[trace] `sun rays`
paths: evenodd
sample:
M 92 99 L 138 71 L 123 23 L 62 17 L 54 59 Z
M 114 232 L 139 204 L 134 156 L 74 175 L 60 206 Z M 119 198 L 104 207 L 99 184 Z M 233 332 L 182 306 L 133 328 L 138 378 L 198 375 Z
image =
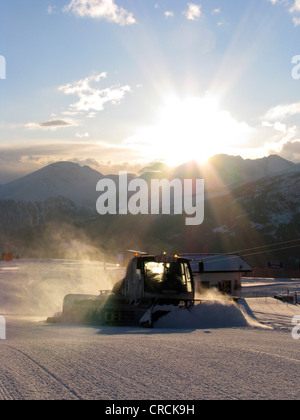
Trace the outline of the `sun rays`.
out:
M 152 125 L 139 128 L 135 135 L 126 140 L 126 145 L 136 150 L 140 150 L 147 156 L 148 160 L 161 160 L 171 166 L 174 166 L 191 160 L 195 160 L 199 162 L 204 162 L 213 155 L 221 153 L 229 153 L 234 150 L 236 146 L 241 144 L 247 140 L 253 130 L 246 123 L 237 121 L 229 112 L 224 110 L 220 107 L 218 99 L 214 96 L 208 94 L 201 97 L 197 96 L 190 96 L 181 100 L 175 95 L 166 97 L 163 103 L 158 109 L 156 118 Z

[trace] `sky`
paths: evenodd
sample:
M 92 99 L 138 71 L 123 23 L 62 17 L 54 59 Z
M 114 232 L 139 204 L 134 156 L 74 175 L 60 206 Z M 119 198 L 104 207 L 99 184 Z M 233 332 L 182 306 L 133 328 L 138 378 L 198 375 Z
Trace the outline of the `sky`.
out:
M 203 163 L 211 156 L 221 153 L 241 156 L 245 159 L 257 159 L 275 153 L 294 162 L 300 161 L 300 0 L 134 0 L 0 0 L 0 184 L 6 183 L 56 161 L 71 161 L 90 166 L 104 174 L 115 173 L 121 170 L 137 173 L 150 163 L 160 161 L 172 166 L 193 160 Z

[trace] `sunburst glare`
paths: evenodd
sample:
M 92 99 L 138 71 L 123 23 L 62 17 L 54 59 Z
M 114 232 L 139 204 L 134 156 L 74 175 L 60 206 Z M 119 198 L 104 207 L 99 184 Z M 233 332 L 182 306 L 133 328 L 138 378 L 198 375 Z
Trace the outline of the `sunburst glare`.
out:
M 190 160 L 196 160 L 200 162 L 204 162 L 210 157 L 215 154 L 222 153 L 234 153 L 237 145 L 240 147 L 249 137 L 253 131 L 251 127 L 244 122 L 239 122 L 227 111 L 221 109 L 218 98 L 212 95 L 208 94 L 202 97 L 188 97 L 184 99 L 180 99 L 174 95 L 166 97 L 163 103 L 158 109 L 156 118 L 153 125 L 141 127 L 134 136 L 127 139 L 126 144 L 131 147 L 144 153 L 148 159 L 155 160 L 162 160 L 171 166 L 177 165 Z

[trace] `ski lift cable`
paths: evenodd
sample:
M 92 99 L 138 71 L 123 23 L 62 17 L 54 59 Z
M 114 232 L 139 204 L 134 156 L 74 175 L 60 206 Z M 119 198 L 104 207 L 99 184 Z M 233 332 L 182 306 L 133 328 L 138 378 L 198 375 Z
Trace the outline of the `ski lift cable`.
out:
M 227 259 L 231 256 L 232 259 L 236 258 L 236 255 L 243 257 L 262 254 L 268 252 L 273 252 L 282 250 L 295 248 L 300 246 L 300 244 L 291 245 L 289 246 L 285 246 L 275 249 L 268 249 L 251 253 L 248 253 L 244 254 L 244 252 L 249 251 L 265 248 L 268 248 L 273 246 L 282 245 L 298 241 L 300 241 L 300 238 L 292 240 L 279 242 L 267 245 L 264 245 L 259 247 L 255 247 L 237 251 L 224 254 L 215 255 L 215 258 L 210 260 L 210 262 L 218 262 Z
M 296 239 L 285 241 L 280 242 L 271 244 L 265 245 L 260 246 L 246 249 L 240 250 L 233 252 L 227 253 L 230 254 L 235 254 L 247 251 L 253 251 L 251 250 L 266 248 L 274 246 L 286 244 L 298 241 L 300 241 L 300 238 Z
M 256 255 L 265 253 L 269 251 L 272 252 L 288 249 L 299 247 L 300 247 L 300 244 L 296 244 L 298 245 L 293 245 L 270 250 L 261 251 L 253 253 L 241 255 L 243 257 L 244 257 L 252 255 Z

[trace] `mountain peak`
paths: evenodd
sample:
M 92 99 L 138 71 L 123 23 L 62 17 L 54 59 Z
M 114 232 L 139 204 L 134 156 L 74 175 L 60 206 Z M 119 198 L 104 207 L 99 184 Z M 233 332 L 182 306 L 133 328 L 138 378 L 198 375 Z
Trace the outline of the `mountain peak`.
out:
M 104 176 L 100 173 L 87 166 L 82 166 L 77 163 L 65 161 L 59 161 L 49 165 L 3 186 L 0 191 L 0 200 L 7 200 L 41 202 L 51 198 L 61 196 L 68 198 L 78 205 L 82 206 L 91 205 L 95 206 L 97 196 L 96 191 L 96 184 Z

